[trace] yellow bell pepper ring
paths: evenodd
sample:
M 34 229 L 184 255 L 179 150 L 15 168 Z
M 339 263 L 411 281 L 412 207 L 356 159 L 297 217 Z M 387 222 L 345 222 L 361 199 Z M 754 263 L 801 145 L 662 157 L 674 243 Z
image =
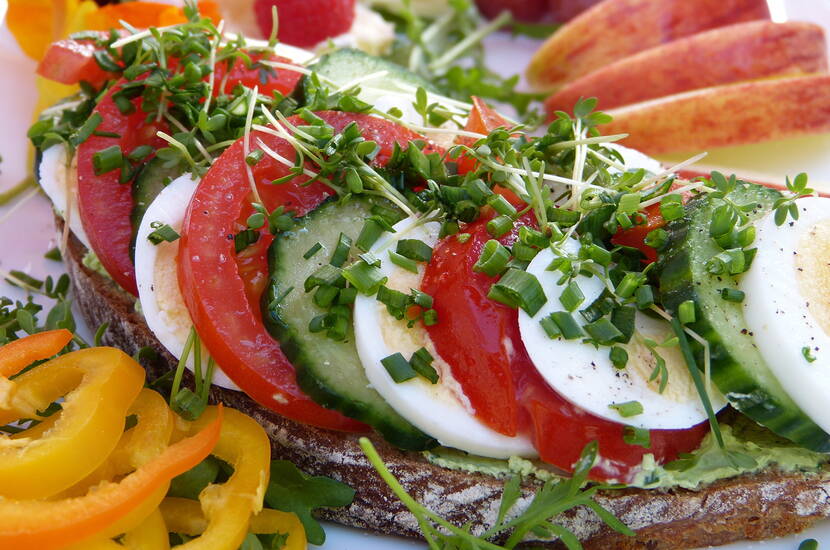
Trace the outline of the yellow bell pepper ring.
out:
M 307 540 L 303 526 L 296 514 L 269 509 L 264 509 L 250 518 L 249 532 L 255 534 L 281 534 L 288 535 L 282 550 L 307 550 Z M 198 501 L 183 498 L 169 497 L 163 500 L 159 508 L 163 516 L 168 529 L 172 532 L 193 536 L 201 535 L 207 527 L 208 523 L 202 512 L 201 506 Z
M 84 496 L 57 500 L 18 500 L 0 497 L 0 549 L 21 549 L 56 550 L 88 538 L 94 539 L 103 536 L 114 536 L 106 531 L 137 507 L 161 492 L 162 497 L 172 478 L 192 468 L 210 454 L 219 439 L 222 425 L 223 409 L 221 405 L 212 410 L 211 418 L 200 423 L 199 432 L 166 448 L 162 454 L 117 482 L 104 482 Z M 151 514 L 152 508 L 136 524 L 140 523 Z
M 22 374 L 13 381 L 15 395 L 25 402 L 34 404 L 41 410 L 63 396 L 62 408 L 48 430 L 34 429 L 32 437 L 0 438 L 0 495 L 9 498 L 46 498 L 61 492 L 82 480 L 100 466 L 114 449 L 122 435 L 127 410 L 142 388 L 145 371 L 131 358 L 115 348 L 91 348 L 77 351 L 61 356 Z M 0 411 L 0 425 L 21 418 L 19 412 Z
M 251 516 L 261 510 L 270 474 L 270 445 L 268 437 L 262 427 L 250 417 L 231 408 L 225 412 L 221 436 L 212 454 L 223 460 L 233 467 L 234 472 L 224 484 L 212 484 L 205 488 L 199 496 L 202 511 L 207 523 L 200 536 L 178 547 L 182 550 L 237 550 L 247 534 Z M 192 429 L 197 429 L 216 415 L 216 408 L 210 407 L 199 419 L 192 423 Z

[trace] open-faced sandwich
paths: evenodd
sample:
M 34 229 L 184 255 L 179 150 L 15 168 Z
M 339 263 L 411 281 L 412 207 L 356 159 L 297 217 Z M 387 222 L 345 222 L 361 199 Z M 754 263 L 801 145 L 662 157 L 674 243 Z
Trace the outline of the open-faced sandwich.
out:
M 185 364 L 201 380 L 204 363 L 213 378 L 212 399 L 250 414 L 267 430 L 274 454 L 353 486 L 358 493 L 351 507 L 325 513 L 339 522 L 402 535 L 425 536 L 433 547 L 511 548 L 525 540 L 552 547 L 675 549 L 797 532 L 830 511 L 824 467 L 830 447 L 830 414 L 822 401 L 828 390 L 830 199 L 814 196 L 802 174 L 777 190 L 716 173 L 689 181 L 640 153 L 613 144 L 622 136 L 601 136 L 596 128 L 609 120 L 586 99 L 533 135 L 477 98 L 449 98 L 437 84 L 390 61 L 347 48 L 319 55 L 278 43 L 230 35 L 188 7 L 189 21 L 167 27 L 78 34 L 51 47 L 39 72 L 64 83 L 81 83 L 80 91 L 46 110 L 28 134 L 38 150 L 36 178 L 53 201 L 77 302 L 91 327 L 106 325 L 103 339 L 133 354 L 146 346 L 158 354 L 143 365 L 155 379 Z M 385 466 L 379 477 L 359 444 L 361 435 L 372 439 Z

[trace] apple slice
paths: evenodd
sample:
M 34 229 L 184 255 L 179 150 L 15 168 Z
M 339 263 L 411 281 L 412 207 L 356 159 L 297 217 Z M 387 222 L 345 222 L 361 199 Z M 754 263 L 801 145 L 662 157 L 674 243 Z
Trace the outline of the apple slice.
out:
M 549 12 L 554 21 L 565 22 L 570 20 L 582 12 L 601 1 L 602 0 L 549 0 Z
M 655 98 L 718 85 L 777 76 L 828 72 L 827 47 L 822 27 L 811 23 L 756 21 L 714 29 L 652 48 L 614 62 L 569 83 L 544 102 L 549 113 L 559 110 L 570 112 L 580 97 L 598 97 L 598 108 L 606 110 Z
M 766 0 L 605 0 L 582 13 L 552 35 L 535 54 L 527 70 L 527 78 L 530 85 L 539 90 L 551 90 L 609 63 L 652 47 L 703 31 L 736 23 L 770 18 Z
M 607 134 L 629 133 L 621 144 L 655 155 L 677 152 L 693 152 L 797 136 L 830 132 L 830 75 L 822 74 L 787 78 L 754 81 L 702 89 L 664 97 L 608 111 L 615 119 L 600 129 Z

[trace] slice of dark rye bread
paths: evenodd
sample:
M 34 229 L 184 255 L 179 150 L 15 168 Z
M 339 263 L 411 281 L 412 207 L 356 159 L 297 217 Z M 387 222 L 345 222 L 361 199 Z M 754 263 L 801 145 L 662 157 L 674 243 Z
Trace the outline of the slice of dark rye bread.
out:
M 830 516 L 830 476 L 767 472 L 719 481 L 698 492 L 680 489 L 665 491 L 631 489 L 606 492 L 596 499 L 637 532 L 636 537 L 626 537 L 609 529 L 588 509 L 574 509 L 556 520 L 581 538 L 586 549 L 680 549 L 723 544 L 738 540 L 771 538 L 804 530 L 821 517 Z M 351 485 L 357 492 L 353 505 L 347 508 L 320 511 L 321 518 L 388 534 L 419 537 L 416 520 L 397 499 L 367 461 L 357 443 L 359 436 L 319 429 L 288 420 L 259 406 L 244 393 L 213 387 L 210 398 L 248 413 L 264 427 L 272 442 L 273 458 L 288 459 L 309 474 L 329 476 Z M 420 454 L 397 451 L 378 437 L 371 437 L 388 467 L 413 497 L 458 526 L 470 522 L 478 533 L 495 521 L 504 482 L 488 475 L 459 472 L 431 464 Z M 65 262 L 74 286 L 76 303 L 91 328 L 109 323 L 104 341 L 131 354 L 147 345 L 159 351 L 159 361 L 147 368 L 149 379 L 156 379 L 177 363 L 150 332 L 141 315 L 135 312 L 133 299 L 108 279 L 81 264 L 87 249 L 71 234 Z M 520 505 L 528 503 L 536 486 L 528 482 Z M 533 543 L 534 547 L 559 548 L 558 542 Z

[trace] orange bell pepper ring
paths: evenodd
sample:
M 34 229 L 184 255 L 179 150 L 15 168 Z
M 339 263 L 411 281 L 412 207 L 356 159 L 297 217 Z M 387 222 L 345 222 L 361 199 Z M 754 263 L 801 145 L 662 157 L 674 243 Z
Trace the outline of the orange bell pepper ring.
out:
M 65 329 L 60 329 L 33 334 L 6 344 L 0 348 L 0 376 L 10 377 L 37 361 L 49 358 L 57 354 L 72 340 L 73 336 L 71 332 Z
M 144 502 L 160 489 L 164 489 L 171 479 L 195 466 L 209 454 L 217 444 L 222 428 L 223 409 L 220 404 L 200 425 L 200 431 L 194 435 L 181 440 L 167 448 L 162 454 L 117 482 L 104 482 L 84 496 L 57 500 L 38 501 L 0 498 L 0 548 L 36 548 L 40 550 L 54 550 L 90 538 L 94 540 L 138 505 Z
M 0 426 L 22 418 L 36 418 L 35 410 L 43 410 L 59 398 L 63 398 L 62 409 L 51 423 L 51 429 L 45 430 L 34 427 L 30 437 L 0 437 L 0 495 L 9 498 L 46 498 L 61 492 L 85 478 L 102 464 L 115 447 L 124 432 L 126 412 L 142 388 L 145 375 L 144 370 L 129 356 L 113 348 L 93 348 L 73 352 L 49 361 L 22 374 L 12 381 L 12 402 L 30 404 L 13 410 L 0 408 Z

